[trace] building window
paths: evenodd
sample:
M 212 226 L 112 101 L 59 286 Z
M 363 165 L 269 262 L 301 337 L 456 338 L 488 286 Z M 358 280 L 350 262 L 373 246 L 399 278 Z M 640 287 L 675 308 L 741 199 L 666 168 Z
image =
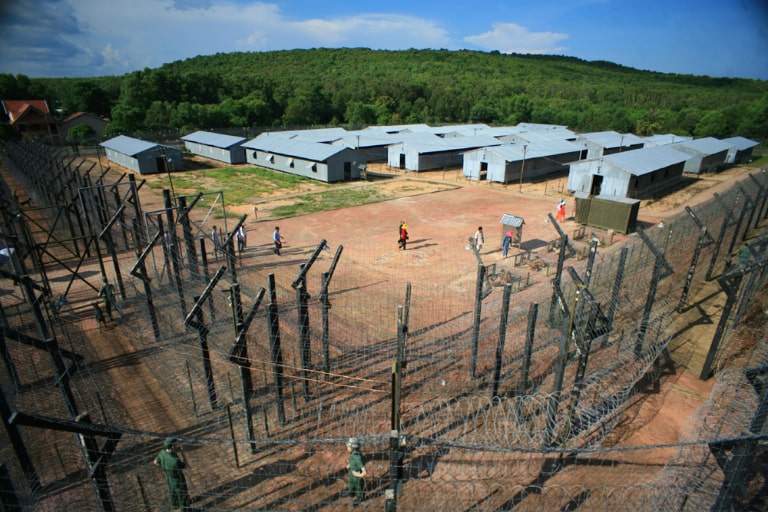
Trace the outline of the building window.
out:
M 266 160 L 271 163 L 274 163 L 274 156 L 270 154 L 271 155 L 267 155 Z
M 312 172 L 316 173 L 317 171 L 317 165 L 316 163 L 312 163 L 307 166 Z
M 289 168 L 294 168 L 294 160 L 293 158 L 289 158 L 287 162 Z

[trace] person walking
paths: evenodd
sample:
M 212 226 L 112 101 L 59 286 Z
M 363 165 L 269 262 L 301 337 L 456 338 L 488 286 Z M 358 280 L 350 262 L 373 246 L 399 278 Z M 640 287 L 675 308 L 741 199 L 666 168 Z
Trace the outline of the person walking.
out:
M 407 228 L 409 226 L 402 221 L 399 228 L 399 234 L 398 245 L 400 250 L 406 250 L 407 241 L 409 238 Z
M 112 309 L 116 304 L 114 294 L 114 285 L 108 282 L 107 278 L 103 276 L 102 281 L 102 285 L 99 291 L 99 297 L 102 297 L 104 306 L 107 314 L 110 320 L 113 320 Z
M 483 229 L 480 225 L 474 235 L 474 244 L 477 251 L 479 252 L 482 248 L 484 244 L 484 238 Z
M 282 248 L 283 242 L 285 238 L 280 232 L 279 226 L 276 226 L 273 233 L 274 251 L 275 254 L 280 255 L 280 249 Z
M 349 482 L 348 486 L 349 492 L 352 498 L 352 505 L 355 506 L 363 502 L 365 498 L 364 489 L 364 480 L 367 476 L 367 473 L 364 460 L 360 451 L 360 441 L 354 437 L 350 437 L 346 444 L 349 455 L 349 461 L 346 467 L 349 472 Z
M 557 205 L 557 209 L 556 218 L 558 222 L 563 222 L 565 221 L 566 211 L 566 206 L 564 200 L 561 198 Z
M 190 498 L 186 480 L 183 471 L 188 465 L 183 450 L 180 446 L 176 449 L 176 438 L 169 438 L 164 441 L 164 447 L 158 454 L 153 461 L 154 465 L 159 466 L 165 474 L 166 481 L 168 485 L 170 498 L 170 505 L 175 510 L 187 511 L 190 510 Z
M 246 247 L 247 236 L 247 232 L 245 227 L 241 224 L 236 233 L 236 237 L 238 249 L 238 253 L 242 253 Z
M 508 231 L 505 235 L 502 242 L 502 258 L 506 258 L 508 254 L 510 246 L 512 241 L 513 235 L 512 231 Z

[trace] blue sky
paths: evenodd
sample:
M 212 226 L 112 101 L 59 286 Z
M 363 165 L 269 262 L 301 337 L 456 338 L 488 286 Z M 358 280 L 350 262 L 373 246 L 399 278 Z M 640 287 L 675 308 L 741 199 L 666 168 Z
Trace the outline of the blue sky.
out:
M 136 70 L 197 56 L 238 51 L 264 51 L 301 48 L 365 47 L 375 49 L 440 48 L 574 56 L 585 60 L 604 60 L 643 70 L 700 75 L 768 79 L 768 0 L 647 0 L 639 3 L 626 0 L 491 0 L 475 1 L 389 0 L 385 2 L 314 0 L 276 1 L 226 0 L 0 0 L 0 72 L 40 77 L 121 75 Z

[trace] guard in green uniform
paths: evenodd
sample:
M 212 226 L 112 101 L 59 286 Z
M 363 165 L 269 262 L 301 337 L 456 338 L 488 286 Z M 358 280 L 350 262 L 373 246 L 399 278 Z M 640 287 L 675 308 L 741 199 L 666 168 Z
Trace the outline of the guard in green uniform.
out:
M 361 503 L 364 499 L 364 478 L 367 477 L 367 473 L 362 455 L 360 451 L 360 441 L 356 438 L 352 437 L 347 442 L 346 446 L 350 455 L 347 467 L 349 471 L 349 491 L 353 500 L 353 506 Z
M 167 438 L 164 443 L 164 447 L 158 454 L 154 460 L 154 464 L 158 466 L 164 471 L 169 490 L 171 507 L 175 510 L 180 510 L 185 511 L 189 510 L 190 500 L 188 488 L 183 472 L 187 465 L 183 451 L 180 447 L 177 452 L 174 438 Z
M 103 304 L 105 308 L 107 314 L 110 320 L 113 320 L 112 310 L 116 303 L 114 293 L 114 285 L 108 282 L 107 278 L 103 276 L 102 281 L 102 286 L 99 291 L 99 297 L 103 297 Z

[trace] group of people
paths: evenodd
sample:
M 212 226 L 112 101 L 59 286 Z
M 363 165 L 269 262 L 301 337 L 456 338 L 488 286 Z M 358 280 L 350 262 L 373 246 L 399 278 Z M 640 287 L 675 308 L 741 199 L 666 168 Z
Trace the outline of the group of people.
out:
M 170 505 L 175 510 L 190 511 L 191 500 L 188 486 L 183 470 L 189 466 L 182 447 L 178 443 L 178 439 L 170 437 L 164 441 L 163 447 L 153 460 L 153 464 L 159 467 L 163 471 L 169 491 Z M 354 507 L 365 500 L 365 479 L 368 475 L 361 451 L 361 443 L 358 438 L 352 437 L 345 443 L 349 457 L 346 467 L 348 471 L 348 491 Z
M 223 247 L 222 234 L 217 226 L 213 226 L 211 234 L 211 239 L 213 246 L 213 252 L 216 262 L 218 261 L 219 254 L 225 255 Z M 237 252 L 242 260 L 242 254 L 247 246 L 247 231 L 244 225 L 242 223 L 235 233 L 235 239 L 237 246 Z

